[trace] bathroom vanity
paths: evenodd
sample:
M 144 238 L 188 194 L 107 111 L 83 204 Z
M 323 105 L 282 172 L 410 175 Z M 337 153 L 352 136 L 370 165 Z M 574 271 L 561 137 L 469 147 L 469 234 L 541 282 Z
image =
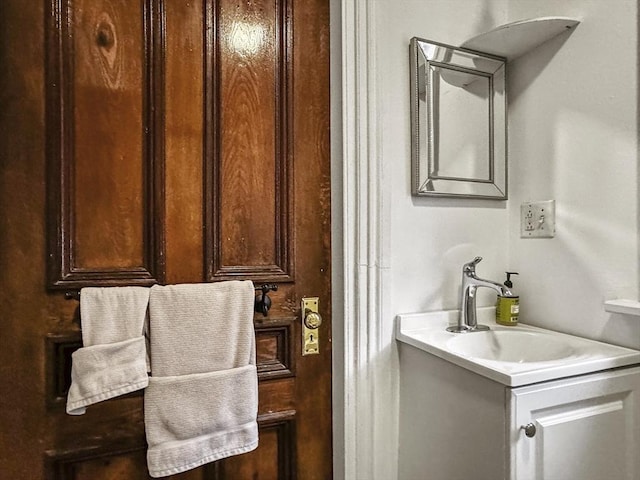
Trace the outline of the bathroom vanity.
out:
M 460 479 L 498 480 L 638 480 L 640 472 L 640 352 L 528 326 L 500 327 L 492 323 L 493 308 L 478 309 L 478 320 L 491 326 L 492 331 L 460 334 L 446 332 L 446 327 L 456 321 L 457 311 L 397 316 L 397 335 L 400 357 L 400 426 L 399 479 L 455 480 Z

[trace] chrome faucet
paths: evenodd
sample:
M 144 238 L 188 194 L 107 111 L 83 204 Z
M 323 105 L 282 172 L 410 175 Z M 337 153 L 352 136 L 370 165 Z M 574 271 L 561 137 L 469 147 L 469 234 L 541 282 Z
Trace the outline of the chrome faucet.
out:
M 462 274 L 461 310 L 457 326 L 447 327 L 447 331 L 458 333 L 489 330 L 488 326 L 477 324 L 476 307 L 476 292 L 479 287 L 486 287 L 491 288 L 497 292 L 500 296 L 512 296 L 512 292 L 503 284 L 496 282 L 479 278 L 476 274 L 475 269 L 476 265 L 482 260 L 482 257 L 477 257 L 472 261 L 463 265 Z

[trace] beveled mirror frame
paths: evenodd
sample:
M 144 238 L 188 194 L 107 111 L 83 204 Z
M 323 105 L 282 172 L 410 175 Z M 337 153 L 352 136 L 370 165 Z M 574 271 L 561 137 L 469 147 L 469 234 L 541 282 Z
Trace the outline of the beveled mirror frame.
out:
M 507 135 L 506 112 L 506 59 L 415 37 L 410 42 L 412 157 L 412 194 L 418 196 L 477 198 L 507 200 Z M 446 82 L 465 89 L 477 79 L 482 79 L 488 86 L 485 109 L 488 113 L 485 125 L 479 125 L 477 129 L 486 131 L 487 136 L 479 150 L 486 150 L 486 156 L 481 154 L 471 160 L 478 164 L 466 166 L 468 171 L 487 171 L 483 176 L 440 174 L 441 166 L 446 159 L 439 158 L 439 144 L 446 141 L 459 142 L 464 138 L 442 138 L 439 122 L 440 112 L 439 83 Z M 442 72 L 450 73 L 456 80 L 443 79 Z M 467 77 L 458 83 L 458 79 Z

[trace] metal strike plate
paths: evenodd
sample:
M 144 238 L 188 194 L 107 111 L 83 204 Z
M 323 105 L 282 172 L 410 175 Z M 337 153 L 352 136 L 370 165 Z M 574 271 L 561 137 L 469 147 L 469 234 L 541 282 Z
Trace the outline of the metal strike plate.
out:
M 309 297 L 301 299 L 302 333 L 302 356 L 319 354 L 319 327 L 322 321 L 321 317 L 318 312 L 319 297 Z

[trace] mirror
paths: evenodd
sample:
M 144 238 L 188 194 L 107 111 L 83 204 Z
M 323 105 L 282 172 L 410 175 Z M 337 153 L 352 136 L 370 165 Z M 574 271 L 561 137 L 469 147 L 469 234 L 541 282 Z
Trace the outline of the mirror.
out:
M 506 200 L 507 194 L 505 59 L 413 37 L 411 41 L 411 111 L 412 137 L 412 194 L 420 196 L 468 197 Z

